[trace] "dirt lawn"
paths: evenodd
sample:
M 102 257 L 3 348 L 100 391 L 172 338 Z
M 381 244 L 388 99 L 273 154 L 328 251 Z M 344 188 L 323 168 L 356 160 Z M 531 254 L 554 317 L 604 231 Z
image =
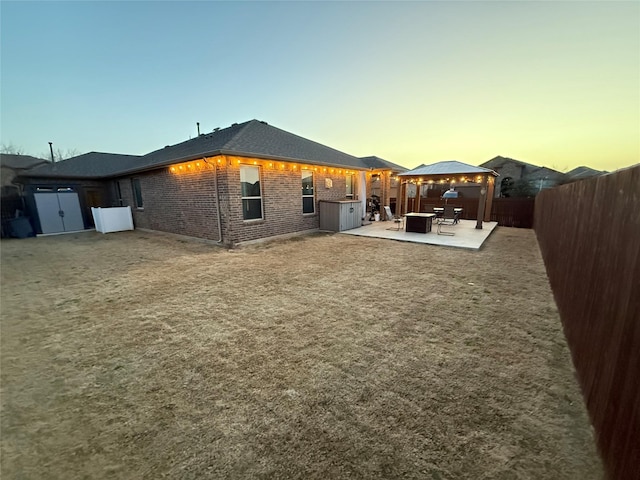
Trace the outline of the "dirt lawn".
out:
M 2 414 L 2 479 L 144 478 L 199 479 L 203 478 L 390 479 L 602 479 L 601 466 L 534 235 L 531 230 L 498 228 L 479 252 L 343 235 L 322 234 L 230 250 L 145 232 L 128 232 L 105 235 L 94 232 L 2 242 L 1 350 Z

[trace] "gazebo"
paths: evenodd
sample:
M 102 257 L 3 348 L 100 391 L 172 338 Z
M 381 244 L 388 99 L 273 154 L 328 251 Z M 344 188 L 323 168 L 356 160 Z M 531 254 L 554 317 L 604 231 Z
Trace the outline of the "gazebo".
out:
M 422 165 L 412 170 L 398 174 L 399 188 L 396 214 L 400 215 L 409 213 L 409 210 L 416 212 L 421 212 L 421 198 L 428 198 L 428 190 L 435 190 L 439 187 L 459 186 L 463 187 L 476 185 L 479 189 L 477 208 L 476 229 L 482 229 L 482 221 L 490 221 L 492 202 L 494 194 L 495 177 L 499 176 L 494 170 L 467 164 L 457 161 L 444 161 L 429 165 Z M 410 191 L 415 191 L 415 200 L 409 206 Z M 473 200 L 466 199 L 465 198 L 465 203 Z

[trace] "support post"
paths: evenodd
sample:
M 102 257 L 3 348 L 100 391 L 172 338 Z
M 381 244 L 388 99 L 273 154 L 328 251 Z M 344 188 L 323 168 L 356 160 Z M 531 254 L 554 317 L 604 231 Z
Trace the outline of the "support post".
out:
M 483 221 L 485 210 L 486 201 L 487 193 L 487 174 L 484 174 L 482 180 L 479 201 L 477 219 L 476 229 L 482 229 L 483 227 L 482 223 Z

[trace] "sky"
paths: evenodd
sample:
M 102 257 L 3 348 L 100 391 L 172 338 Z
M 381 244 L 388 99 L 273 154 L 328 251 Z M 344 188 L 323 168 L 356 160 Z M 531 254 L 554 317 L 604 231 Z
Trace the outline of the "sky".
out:
M 0 1 L 0 141 L 35 156 L 47 154 L 50 140 L 56 149 L 141 154 L 197 136 L 196 121 L 203 132 L 255 119 L 356 156 L 375 155 L 409 168 L 449 159 L 477 165 L 499 155 L 565 171 L 581 165 L 611 171 L 640 162 L 640 2 L 584 1 L 264 2 L 58 2 Z

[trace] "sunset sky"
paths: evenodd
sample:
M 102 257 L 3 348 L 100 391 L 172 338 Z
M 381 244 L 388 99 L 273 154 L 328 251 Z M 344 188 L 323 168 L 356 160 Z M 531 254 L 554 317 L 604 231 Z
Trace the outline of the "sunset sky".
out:
M 0 140 L 31 155 L 47 153 L 49 140 L 59 149 L 140 154 L 194 137 L 198 121 L 203 132 L 254 118 L 356 156 L 376 155 L 409 168 L 444 160 L 457 160 L 477 165 L 499 154 L 564 171 L 583 164 L 597 169 L 614 170 L 640 162 L 640 2 L 596 2 L 282 2 L 1 2 L 1 109 Z

